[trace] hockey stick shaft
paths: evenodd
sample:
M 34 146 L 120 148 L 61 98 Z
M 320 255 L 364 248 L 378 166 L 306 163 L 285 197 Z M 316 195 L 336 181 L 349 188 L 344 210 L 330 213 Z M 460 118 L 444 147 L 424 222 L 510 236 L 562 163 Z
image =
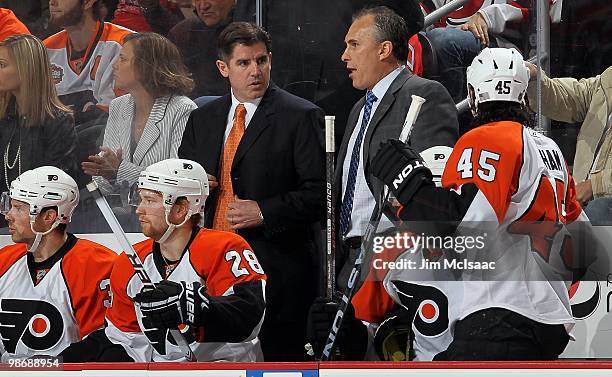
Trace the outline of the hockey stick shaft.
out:
M 361 273 L 363 261 L 366 255 L 366 251 L 372 247 L 373 238 L 376 231 L 382 215 L 382 210 L 385 202 L 388 198 L 388 189 L 385 185 L 383 188 L 383 200 L 376 203 L 362 238 L 362 242 L 359 253 L 354 266 L 349 277 L 347 288 L 343 294 L 327 340 L 323 350 L 321 361 L 328 361 L 334 349 L 336 339 L 343 322 L 343 318 L 354 294 L 358 279 Z M 409 137 L 421 107 L 425 99 L 416 95 L 412 95 L 411 103 L 400 134 L 400 140 L 406 142 Z
M 145 289 L 153 289 L 155 288 L 140 259 L 126 235 L 106 199 L 100 191 L 94 180 L 86 186 L 88 190 L 93 196 L 98 207 L 112 231 L 120 246 L 124 251 L 134 269 L 136 274 L 140 279 L 143 284 Z M 181 332 L 177 329 L 170 329 L 170 333 L 181 350 L 184 354 L 187 360 L 192 361 L 196 361 L 195 355 Z
M 335 231 L 334 204 L 333 200 L 334 196 L 333 183 L 334 180 L 335 166 L 334 156 L 335 152 L 335 139 L 334 135 L 335 123 L 335 116 L 325 116 L 325 129 L 326 151 L 326 207 L 327 211 L 326 224 L 326 297 L 332 300 L 335 289 L 335 252 L 336 244 Z

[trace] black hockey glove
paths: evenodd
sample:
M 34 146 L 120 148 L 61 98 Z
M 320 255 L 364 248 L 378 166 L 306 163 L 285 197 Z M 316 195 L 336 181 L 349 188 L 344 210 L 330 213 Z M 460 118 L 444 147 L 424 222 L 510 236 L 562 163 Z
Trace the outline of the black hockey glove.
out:
M 407 310 L 401 308 L 388 313 L 377 329 L 374 338 L 374 346 L 381 361 L 411 361 L 414 357 L 414 353 L 412 349 L 412 321 Z
M 381 143 L 380 149 L 372 161 L 372 174 L 384 182 L 402 205 L 405 205 L 410 202 L 414 195 L 422 185 L 428 184 L 433 185 L 431 170 L 425 166 L 424 162 L 419 153 L 404 143 L 398 140 L 391 139 Z
M 332 356 L 332 359 L 339 360 L 363 360 L 367 344 L 367 330 L 365 325 L 355 318 L 353 306 L 349 305 L 345 313 L 342 325 L 335 343 L 336 350 Z M 339 307 L 339 303 L 323 297 L 318 297 L 311 306 L 308 313 L 307 334 L 307 340 L 310 344 L 316 358 L 320 359 L 324 347 L 327 341 L 328 336 Z
M 157 284 L 155 289 L 141 292 L 134 297 L 134 300 L 139 307 L 143 315 L 143 325 L 148 328 L 175 328 L 180 324 L 185 324 L 196 327 L 202 326 L 210 303 L 209 296 L 206 292 L 206 286 L 202 285 L 198 282 L 182 282 L 178 283 L 166 280 L 163 280 Z

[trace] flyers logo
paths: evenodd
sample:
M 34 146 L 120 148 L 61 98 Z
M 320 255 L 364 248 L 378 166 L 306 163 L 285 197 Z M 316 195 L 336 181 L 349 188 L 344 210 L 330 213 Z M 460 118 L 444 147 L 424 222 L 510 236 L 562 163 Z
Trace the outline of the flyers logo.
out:
M 433 337 L 441 334 L 446 331 L 449 325 L 448 310 L 448 300 L 445 294 L 440 290 L 434 287 L 409 283 L 401 281 L 392 281 L 397 291 L 400 300 L 402 304 L 408 311 L 410 318 L 413 318 L 413 325 L 419 332 L 425 336 Z
M 572 285 L 569 292 L 571 303 L 572 314 L 575 319 L 583 319 L 587 318 L 593 314 L 599 306 L 600 298 L 600 291 L 599 282 L 594 282 L 586 281 L 584 282 L 578 281 Z M 579 287 L 582 287 L 581 292 L 578 293 Z M 589 295 L 590 291 L 594 292 Z
M 10 353 L 15 353 L 17 344 L 21 340 L 25 346 L 34 351 L 44 351 L 53 348 L 61 339 L 64 332 L 64 325 L 62 317 L 58 309 L 51 303 L 44 301 L 12 299 L 2 299 L 0 302 L 0 335 L 6 350 Z

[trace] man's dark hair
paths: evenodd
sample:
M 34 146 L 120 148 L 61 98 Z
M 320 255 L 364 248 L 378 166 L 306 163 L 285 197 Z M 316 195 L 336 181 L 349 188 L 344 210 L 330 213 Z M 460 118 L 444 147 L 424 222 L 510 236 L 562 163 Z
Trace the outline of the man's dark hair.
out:
M 406 63 L 408 55 L 408 40 L 411 36 L 409 33 L 406 23 L 402 17 L 386 6 L 376 6 L 369 8 L 364 8 L 354 14 L 353 21 L 366 16 L 373 16 L 374 19 L 375 39 L 380 43 L 387 41 L 391 42 L 394 55 L 398 62 Z
M 518 103 L 506 101 L 492 101 L 479 104 L 477 113 L 472 122 L 472 128 L 493 122 L 504 121 L 514 121 L 529 127 L 530 119 L 529 115 L 524 106 Z
M 244 22 L 233 22 L 224 29 L 219 36 L 218 41 L 218 50 L 219 58 L 227 63 L 233 54 L 234 46 L 237 44 L 241 44 L 247 46 L 251 46 L 261 42 L 265 44 L 267 52 L 271 52 L 271 37 L 266 31 L 254 23 Z
M 386 6 L 403 18 L 407 26 L 409 38 L 420 31 L 424 28 L 424 17 L 419 0 L 368 0 L 364 7 Z

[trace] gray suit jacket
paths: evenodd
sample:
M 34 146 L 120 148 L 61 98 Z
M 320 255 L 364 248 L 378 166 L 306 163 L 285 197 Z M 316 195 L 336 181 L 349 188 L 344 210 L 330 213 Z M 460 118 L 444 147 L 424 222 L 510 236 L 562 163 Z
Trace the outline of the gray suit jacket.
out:
M 131 95 L 127 94 L 113 100 L 110 104 L 109 117 L 105 131 L 103 145 L 115 150 L 122 149 L 123 159 L 118 170 L 116 182 L 109 182 L 100 176 L 92 177 L 106 195 L 122 186 L 126 181 L 129 186 L 137 181 L 140 172 L 153 163 L 169 158 L 178 158 L 178 151 L 189 115 L 197 107 L 193 101 L 186 97 L 177 95 L 160 97 L 156 99 L 140 139 L 136 146 L 135 151 L 131 150 L 131 140 L 132 124 L 135 107 L 134 101 Z
M 422 107 L 413 127 L 408 143 L 417 151 L 421 152 L 433 146 L 453 146 L 458 138 L 458 124 L 456 108 L 454 102 L 446 89 L 438 82 L 419 77 L 404 69 L 393 82 L 385 94 L 372 117 L 365 136 L 361 158 L 366 162 L 364 168 L 367 184 L 377 199 L 382 188 L 382 182 L 373 176 L 369 170 L 372 159 L 378 151 L 381 143 L 388 139 L 398 139 L 404 121 L 411 102 L 411 95 L 415 94 L 422 97 L 426 100 Z M 341 205 L 341 197 L 342 171 L 345 158 L 350 158 L 350 150 L 347 154 L 347 148 L 352 132 L 360 120 L 359 114 L 365 103 L 365 96 L 354 105 L 349 116 L 346 128 L 338 154 L 335 178 L 337 205 Z

